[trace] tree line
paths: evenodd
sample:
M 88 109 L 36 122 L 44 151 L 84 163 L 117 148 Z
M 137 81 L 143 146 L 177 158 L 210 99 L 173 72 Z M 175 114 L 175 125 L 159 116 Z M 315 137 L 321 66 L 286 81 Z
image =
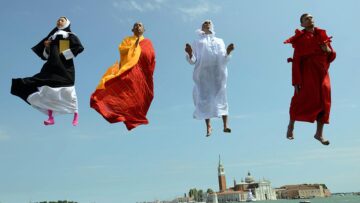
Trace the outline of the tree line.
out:
M 215 192 L 211 189 L 209 187 L 205 193 L 202 189 L 200 189 L 193 188 L 189 190 L 188 195 L 188 196 L 192 198 L 196 201 L 199 202 L 204 201 L 207 196 L 207 194 L 211 194 Z

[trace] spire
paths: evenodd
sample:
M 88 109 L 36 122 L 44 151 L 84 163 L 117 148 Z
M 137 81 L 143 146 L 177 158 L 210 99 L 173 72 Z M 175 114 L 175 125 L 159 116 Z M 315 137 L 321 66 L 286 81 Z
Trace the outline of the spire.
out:
M 219 155 L 219 160 L 218 171 L 219 187 L 219 191 L 222 192 L 226 190 L 226 184 L 225 171 L 221 161 L 220 153 Z
M 225 175 L 225 173 L 223 165 L 221 161 L 221 158 L 219 153 L 219 160 L 218 171 L 219 175 Z
M 222 164 L 221 161 L 221 157 L 219 153 L 219 166 L 223 165 Z

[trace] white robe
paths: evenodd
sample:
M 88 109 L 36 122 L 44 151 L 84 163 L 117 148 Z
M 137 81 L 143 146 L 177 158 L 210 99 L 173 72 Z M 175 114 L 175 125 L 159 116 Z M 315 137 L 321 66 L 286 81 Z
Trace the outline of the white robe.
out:
M 230 58 L 227 54 L 223 39 L 217 38 L 212 34 L 208 35 L 206 34 L 201 34 L 199 39 L 194 41 L 192 47 L 193 51 L 193 55 L 191 59 L 186 53 L 186 60 L 191 64 L 195 64 L 195 68 L 193 74 L 193 79 L 195 84 L 193 91 L 193 97 L 195 108 L 193 116 L 196 119 L 206 119 L 228 115 L 228 107 L 226 91 L 227 77 L 227 69 L 226 65 Z
M 49 109 L 53 111 L 53 114 L 70 114 L 78 112 L 78 104 L 77 97 L 75 89 L 75 86 L 65 87 L 61 87 L 55 88 L 47 86 L 38 87 L 38 91 L 30 95 L 27 100 L 32 106 L 47 115 Z

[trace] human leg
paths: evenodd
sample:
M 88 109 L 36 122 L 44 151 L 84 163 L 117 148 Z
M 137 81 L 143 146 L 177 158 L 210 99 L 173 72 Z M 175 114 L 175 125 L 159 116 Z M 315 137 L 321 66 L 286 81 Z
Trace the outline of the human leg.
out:
M 323 131 L 324 123 L 319 120 L 317 120 L 317 124 L 316 133 L 314 136 L 314 138 L 321 142 L 324 145 L 328 145 L 331 143 L 323 137 Z
M 222 116 L 224 129 L 222 130 L 226 133 L 231 133 L 231 130 L 228 126 L 228 116 L 226 115 L 224 115 Z
M 211 123 L 210 124 L 210 119 L 205 119 L 206 126 L 207 128 L 207 132 L 206 137 L 210 136 L 212 132 Z
M 289 121 L 288 128 L 286 136 L 287 139 L 292 140 L 294 139 L 293 131 L 294 129 L 295 120 L 291 120 L 291 118 Z

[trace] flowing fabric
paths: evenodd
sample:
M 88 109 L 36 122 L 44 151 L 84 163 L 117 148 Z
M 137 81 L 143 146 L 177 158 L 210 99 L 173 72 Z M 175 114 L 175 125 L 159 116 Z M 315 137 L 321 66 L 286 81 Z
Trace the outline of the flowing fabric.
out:
M 290 119 L 297 121 L 313 122 L 317 120 L 323 123 L 329 123 L 330 110 L 331 106 L 331 92 L 330 77 L 328 72 L 331 62 L 336 58 L 336 54 L 331 45 L 331 37 L 327 37 L 326 31 L 315 27 L 314 33 L 303 30 L 296 30 L 295 35 L 284 42 L 285 43 L 291 43 L 294 48 L 294 57 L 287 60 L 292 63 L 292 84 L 301 86 L 299 93 L 294 93 L 294 94 L 291 100 L 290 109 Z M 326 43 L 330 48 L 332 52 L 328 54 L 324 52 L 320 47 Z
M 74 85 L 75 81 L 75 71 L 73 58 L 83 51 L 83 47 L 77 36 L 71 32 L 69 27 L 63 30 L 60 30 L 56 28 L 50 32 L 48 36 L 46 37 L 35 46 L 32 49 L 39 57 L 46 61 L 39 73 L 31 77 L 12 79 L 11 93 L 14 95 L 19 97 L 35 108 L 47 114 L 48 109 L 56 113 L 64 114 L 77 112 L 78 109 L 77 98 Z M 49 48 L 45 48 L 44 41 L 50 39 L 51 43 Z
M 214 36 L 214 34 L 208 34 L 200 33 L 200 38 L 192 43 L 193 55 L 191 59 L 187 54 L 186 58 L 190 64 L 195 64 L 195 68 L 193 74 L 193 79 L 195 84 L 193 90 L 193 98 L 195 109 L 193 116 L 196 119 L 207 119 L 224 115 L 228 115 L 228 105 L 226 92 L 227 78 L 227 69 L 226 65 L 231 56 L 227 56 L 225 45 L 223 40 Z
M 151 41 L 148 39 L 140 38 L 139 46 L 135 47 L 136 37 L 133 36 L 125 38 L 119 47 L 121 61 L 112 65 L 106 72 L 101 79 L 99 84 L 90 99 L 90 106 L 103 116 L 109 123 L 124 122 L 128 130 L 130 130 L 141 124 L 149 124 L 146 115 L 153 99 L 153 74 L 155 66 L 155 53 Z

